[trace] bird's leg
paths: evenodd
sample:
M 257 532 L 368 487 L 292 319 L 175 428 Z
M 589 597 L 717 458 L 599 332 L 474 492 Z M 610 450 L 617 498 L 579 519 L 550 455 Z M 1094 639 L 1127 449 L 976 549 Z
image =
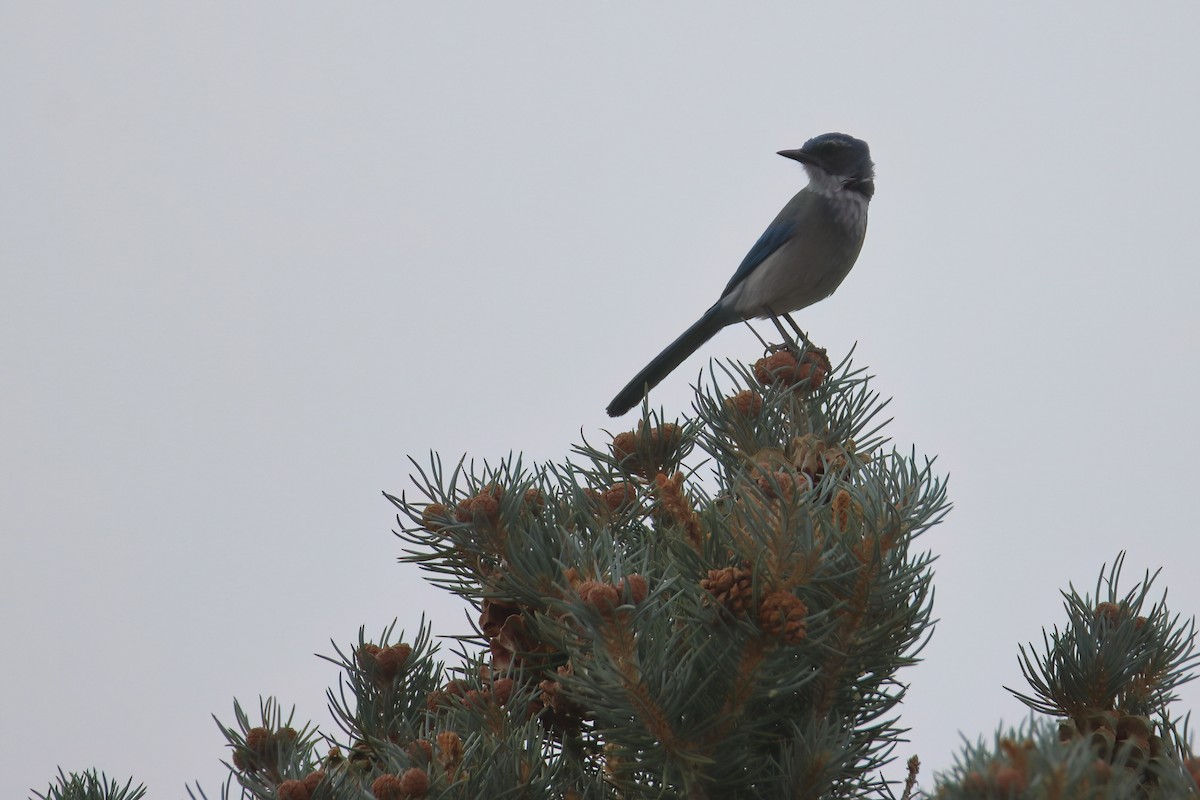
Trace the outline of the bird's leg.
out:
M 750 323 L 750 321 L 744 319 L 743 321 L 763 346 L 765 351 L 770 351 L 772 347 L 757 331 Z
M 785 313 L 783 316 L 798 336 L 800 340 L 807 349 L 814 349 L 812 344 L 805 333 L 801 330 L 795 320 L 789 314 Z
M 800 346 L 782 324 L 779 317 L 768 307 L 766 310 L 770 318 L 780 334 L 785 344 L 769 348 L 773 350 L 786 349 L 792 351 L 798 358 L 803 349 Z M 786 314 L 782 315 L 787 319 L 798 332 L 800 332 L 794 321 Z

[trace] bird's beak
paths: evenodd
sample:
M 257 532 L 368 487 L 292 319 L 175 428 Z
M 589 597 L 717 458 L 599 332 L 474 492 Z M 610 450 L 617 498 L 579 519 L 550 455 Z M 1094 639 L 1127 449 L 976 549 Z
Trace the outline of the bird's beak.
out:
M 816 161 L 811 154 L 803 149 L 786 150 L 778 151 L 778 155 L 795 160 L 803 164 L 809 164 L 816 165 Z

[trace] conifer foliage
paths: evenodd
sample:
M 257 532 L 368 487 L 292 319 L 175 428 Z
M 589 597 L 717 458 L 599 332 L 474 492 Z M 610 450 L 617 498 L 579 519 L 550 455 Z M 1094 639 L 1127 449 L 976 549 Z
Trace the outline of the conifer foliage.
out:
M 293 726 L 272 700 L 263 702 L 254 721 L 235 703 L 236 725 L 221 726 L 231 748 L 231 781 L 221 795 L 296 800 L 332 798 L 558 798 L 576 800 L 655 798 L 857 798 L 892 794 L 882 773 L 903 733 L 895 711 L 906 690 L 898 671 L 912 664 L 931 629 L 931 555 L 914 549 L 915 540 L 948 510 L 944 484 L 928 461 L 888 449 L 879 415 L 885 405 L 848 360 L 834 370 L 822 351 L 779 350 L 750 368 L 729 367 L 696 391 L 693 416 L 669 422 L 645 408 L 638 425 L 595 444 L 583 441 L 563 463 L 528 465 L 518 456 L 478 467 L 464 460 L 447 471 L 438 455 L 415 465 L 415 489 L 386 497 L 397 507 L 403 560 L 474 608 L 475 628 L 455 633 L 455 660 L 447 667 L 426 624 L 411 637 L 390 629 L 335 652 L 343 678 L 327 696 L 344 738 Z
M 1082 595 L 1072 589 L 1063 593 L 1067 625 L 1044 632 L 1041 653 L 1032 645 L 1020 647 L 1020 666 L 1031 692 L 1009 690 L 1040 716 L 1015 731 L 998 732 L 991 743 L 968 746 L 942 780 L 936 797 L 952 800 L 992 797 L 1143 800 L 1150 798 L 1197 800 L 1200 760 L 1193 756 L 1184 731 L 1172 720 L 1171 709 L 1179 686 L 1195 678 L 1195 623 L 1167 610 L 1165 598 L 1153 603 L 1149 594 L 1156 575 L 1148 575 L 1126 592 L 1119 587 L 1124 557 L 1122 553 L 1098 580 L 1094 595 Z
M 883 406 L 864 374 L 844 364 L 834 371 L 822 353 L 777 352 L 748 371 L 730 370 L 723 376 L 732 390 L 698 390 L 692 419 L 669 423 L 648 412 L 637 427 L 597 446 L 585 441 L 565 463 L 526 467 L 518 457 L 477 469 L 461 463 L 447 474 L 437 458 L 417 471 L 417 495 L 389 496 L 400 510 L 407 561 L 420 565 L 432 581 L 472 603 L 480 617 L 474 640 L 485 654 L 457 679 L 433 692 L 421 717 L 361 732 L 365 740 L 423 740 L 454 734 L 464 744 L 461 762 L 431 771 L 431 791 L 457 797 L 860 797 L 886 789 L 880 772 L 901 736 L 894 710 L 905 692 L 897 671 L 912 663 L 931 624 L 930 555 L 914 551 L 913 539 L 940 520 L 947 507 L 944 485 L 927 462 L 886 449 L 878 416 Z M 479 783 L 479 794 L 455 789 L 465 780 Z

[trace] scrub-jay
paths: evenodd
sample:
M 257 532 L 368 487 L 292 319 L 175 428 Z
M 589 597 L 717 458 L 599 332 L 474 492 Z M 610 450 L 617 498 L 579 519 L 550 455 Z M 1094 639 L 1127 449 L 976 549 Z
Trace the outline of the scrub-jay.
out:
M 800 149 L 779 151 L 779 155 L 801 162 L 810 181 L 779 213 L 743 260 L 714 306 L 634 377 L 607 406 L 609 416 L 621 416 L 641 401 L 645 394 L 723 327 L 746 319 L 772 317 L 807 307 L 832 294 L 852 268 L 863 245 L 867 224 L 868 204 L 874 192 L 874 168 L 867 143 L 843 133 L 828 133 L 810 139 Z

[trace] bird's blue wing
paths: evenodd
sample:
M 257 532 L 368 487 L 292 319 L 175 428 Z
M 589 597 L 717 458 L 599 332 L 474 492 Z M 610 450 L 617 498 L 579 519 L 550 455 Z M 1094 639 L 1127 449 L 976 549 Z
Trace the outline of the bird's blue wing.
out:
M 791 220 L 776 220 L 764 232 L 747 254 L 730 280 L 722 293 L 722 297 L 728 294 L 773 253 L 795 235 L 797 224 Z

